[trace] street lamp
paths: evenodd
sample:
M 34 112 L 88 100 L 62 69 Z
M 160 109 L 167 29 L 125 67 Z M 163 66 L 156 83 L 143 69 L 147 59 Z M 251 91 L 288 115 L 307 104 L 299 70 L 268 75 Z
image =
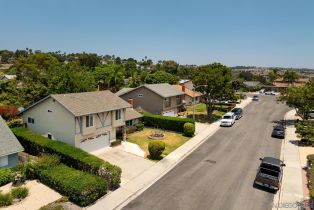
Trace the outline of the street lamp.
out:
M 192 88 L 193 92 L 193 120 L 195 120 L 195 100 L 194 93 L 196 88 L 204 86 L 208 86 L 206 85 L 202 85 L 194 86 L 193 84 L 193 90 Z

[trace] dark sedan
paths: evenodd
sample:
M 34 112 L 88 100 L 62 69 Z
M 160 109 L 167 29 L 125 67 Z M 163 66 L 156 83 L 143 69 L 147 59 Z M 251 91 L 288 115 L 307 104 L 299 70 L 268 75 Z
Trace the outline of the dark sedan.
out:
M 272 133 L 272 137 L 280 138 L 284 139 L 282 138 L 285 138 L 285 130 L 284 126 L 280 125 L 275 125 L 277 126 L 274 126 Z
M 235 115 L 237 120 L 241 118 L 243 114 L 243 110 L 240 108 L 236 108 L 232 109 L 231 113 L 232 111 Z

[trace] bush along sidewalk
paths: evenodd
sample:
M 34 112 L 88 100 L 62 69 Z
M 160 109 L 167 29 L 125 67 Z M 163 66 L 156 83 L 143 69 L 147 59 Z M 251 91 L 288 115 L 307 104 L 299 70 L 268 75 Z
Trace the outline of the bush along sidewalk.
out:
M 15 187 L 8 193 L 6 193 L 4 194 L 0 192 L 0 207 L 10 206 L 11 205 L 20 201 L 28 196 L 29 192 L 29 190 L 25 187 Z
M 59 156 L 62 163 L 70 167 L 100 176 L 106 179 L 109 185 L 109 188 L 113 190 L 119 187 L 121 179 L 121 168 L 120 168 L 105 161 L 80 149 L 59 141 L 54 141 L 48 138 L 42 136 L 25 128 L 13 128 L 12 130 L 24 148 L 26 152 L 32 155 L 36 155 L 36 156 L 47 153 L 50 154 L 55 154 Z
M 38 179 L 44 184 L 50 187 L 63 195 L 67 196 L 69 200 L 81 206 L 86 206 L 94 202 L 101 197 L 106 194 L 108 189 L 108 185 L 106 180 L 99 176 L 71 168 L 61 163 L 59 157 L 56 155 L 48 155 L 46 154 L 40 157 L 39 157 L 37 162 L 27 163 L 25 166 L 26 175 L 28 179 Z
M 152 114 L 148 113 L 142 113 L 143 115 L 143 121 L 145 126 L 158 128 L 168 130 L 184 133 L 184 124 L 187 123 L 195 124 L 195 122 L 193 119 L 187 118 L 172 117 L 157 115 Z
M 314 200 L 314 154 L 310 155 L 308 155 L 307 158 L 308 162 L 307 173 L 307 178 L 308 182 L 307 184 L 310 194 L 310 198 L 312 203 Z
M 14 178 L 14 174 L 11 169 L 5 168 L 1 168 L 0 171 L 0 186 L 2 186 L 8 183 L 13 181 Z

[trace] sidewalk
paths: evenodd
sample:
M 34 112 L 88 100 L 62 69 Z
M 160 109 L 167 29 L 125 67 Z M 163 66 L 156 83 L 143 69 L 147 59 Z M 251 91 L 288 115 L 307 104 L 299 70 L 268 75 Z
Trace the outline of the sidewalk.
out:
M 300 209 L 298 203 L 304 200 L 303 192 L 302 175 L 302 170 L 298 146 L 297 146 L 295 141 L 299 140 L 296 134 L 294 125 L 288 125 L 286 129 L 286 137 L 282 145 L 281 154 L 281 160 L 283 160 L 286 165 L 284 168 L 281 188 L 275 196 L 274 201 L 274 205 L 273 210 L 279 210 L 290 209 L 288 210 L 296 209 L 296 210 Z M 295 115 L 295 110 L 290 110 L 292 111 L 287 112 L 285 116 L 285 120 L 294 120 L 298 118 Z
M 91 210 L 103 210 L 120 209 L 126 205 L 132 200 L 134 199 L 152 185 L 159 179 L 172 169 L 181 161 L 198 147 L 211 136 L 220 128 L 220 123 L 218 120 L 217 122 L 207 125 L 196 123 L 196 136 L 191 139 L 183 145 L 171 153 L 160 161 L 149 168 L 141 174 L 129 182 L 125 184 L 118 189 L 112 192 L 103 198 L 99 200 L 93 205 L 85 208 Z M 251 102 L 251 98 L 248 98 L 242 101 L 237 107 L 243 108 Z

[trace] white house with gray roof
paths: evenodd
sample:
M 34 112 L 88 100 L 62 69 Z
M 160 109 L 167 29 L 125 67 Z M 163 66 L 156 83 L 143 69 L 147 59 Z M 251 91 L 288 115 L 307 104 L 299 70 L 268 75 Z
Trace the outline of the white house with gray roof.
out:
M 147 84 L 140 86 L 136 88 L 125 88 L 117 92 L 116 94 L 129 103 L 133 104 L 134 109 L 152 113 L 154 114 L 158 114 L 166 116 L 176 116 L 182 107 L 184 95 L 185 93 L 169 84 L 165 83 L 160 84 Z
M 132 107 L 131 105 L 111 92 L 107 90 L 105 91 L 88 92 L 82 93 L 58 94 L 51 95 L 30 106 L 20 113 L 28 128 L 42 135 L 52 139 L 61 141 L 82 149 L 89 152 L 95 152 L 108 146 L 119 137 L 123 138 L 126 118 L 126 109 Z
M 5 167 L 12 167 L 18 164 L 18 153 L 23 151 L 24 149 L 23 148 L 15 136 L 7 125 L 3 118 L 0 115 L 0 168 Z

